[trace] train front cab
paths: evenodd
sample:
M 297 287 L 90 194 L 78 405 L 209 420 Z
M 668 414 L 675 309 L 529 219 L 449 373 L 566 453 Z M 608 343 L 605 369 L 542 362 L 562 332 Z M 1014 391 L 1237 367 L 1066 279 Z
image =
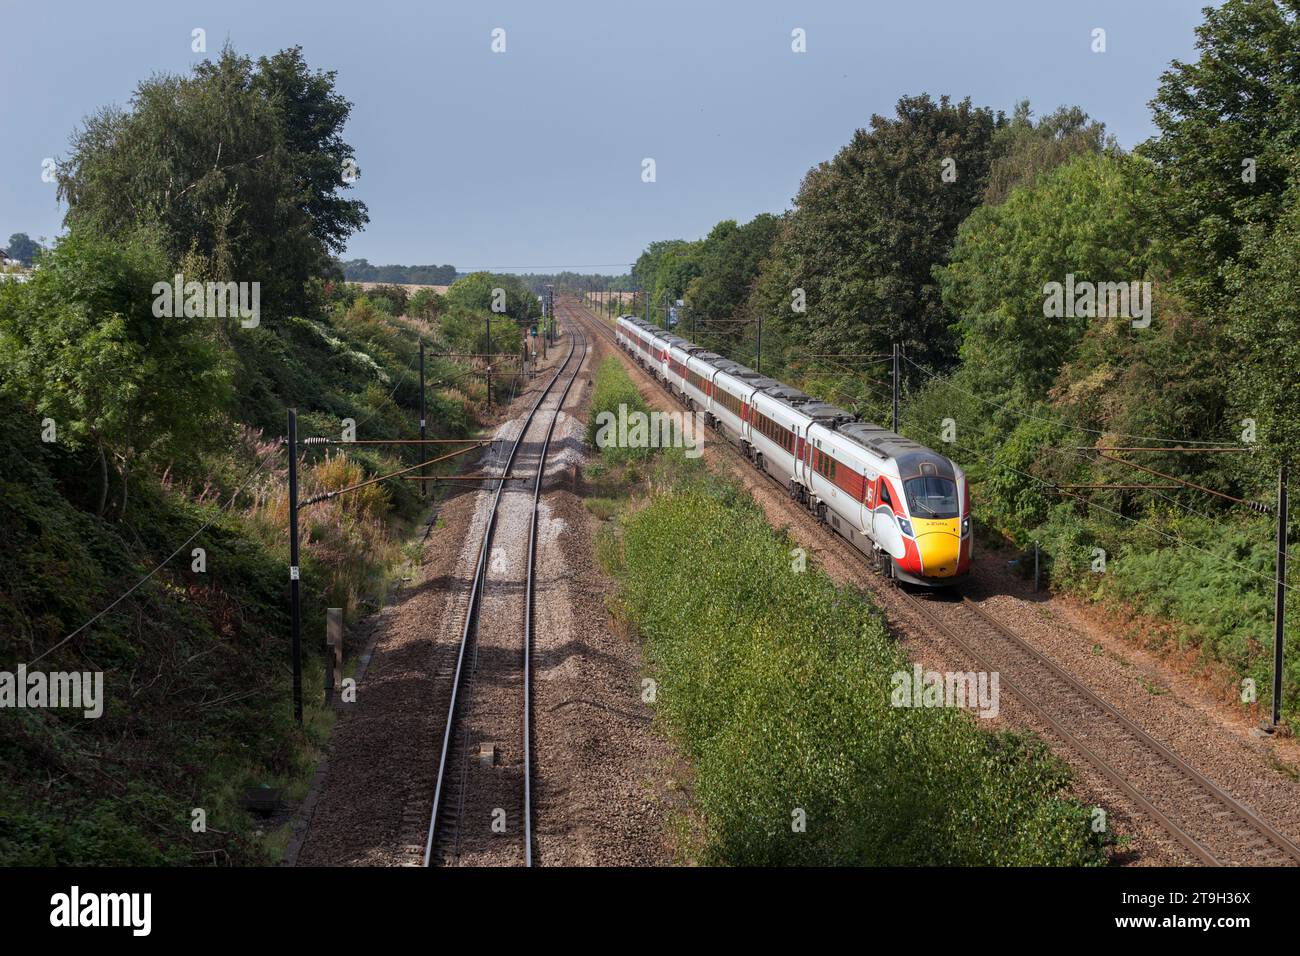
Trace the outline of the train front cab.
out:
M 891 481 L 893 492 L 890 496 L 899 529 L 902 533 L 904 554 L 894 560 L 894 575 L 905 582 L 931 587 L 952 585 L 970 571 L 972 543 L 969 491 L 965 476 L 947 459 L 927 451 L 922 461 L 910 460 L 922 456 L 905 456 L 900 463 L 902 494 Z

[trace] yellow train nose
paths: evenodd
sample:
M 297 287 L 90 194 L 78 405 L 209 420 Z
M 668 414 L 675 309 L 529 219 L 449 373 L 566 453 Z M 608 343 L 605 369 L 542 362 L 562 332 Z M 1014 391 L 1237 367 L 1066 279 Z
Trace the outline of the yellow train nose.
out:
M 917 540 L 924 576 L 929 577 L 948 577 L 956 574 L 960 557 L 961 541 L 959 533 L 946 531 L 934 531 L 918 535 Z

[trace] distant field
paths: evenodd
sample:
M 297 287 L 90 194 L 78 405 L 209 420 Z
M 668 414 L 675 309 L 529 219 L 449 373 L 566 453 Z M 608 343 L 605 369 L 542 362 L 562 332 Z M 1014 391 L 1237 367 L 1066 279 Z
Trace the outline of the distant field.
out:
M 450 287 L 447 285 L 435 285 L 392 283 L 370 282 L 360 282 L 355 284 L 359 285 L 364 289 L 368 291 L 376 286 L 387 285 L 397 285 L 405 289 L 409 292 L 413 292 L 422 289 L 430 289 L 441 295 L 445 294 Z

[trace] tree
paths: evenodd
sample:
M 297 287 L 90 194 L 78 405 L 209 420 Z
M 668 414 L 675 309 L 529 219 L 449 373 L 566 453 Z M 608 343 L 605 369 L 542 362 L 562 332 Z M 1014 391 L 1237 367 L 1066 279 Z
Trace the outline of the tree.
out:
M 1047 283 L 1066 283 L 1070 274 L 1078 282 L 1131 282 L 1146 279 L 1148 240 L 1138 206 L 1142 183 L 1135 159 L 1086 153 L 1040 177 L 1035 185 L 1017 187 L 1001 205 L 979 207 L 961 226 L 948 264 L 935 270 L 944 305 L 957 317 L 961 358 L 982 394 L 1008 396 L 1017 392 L 1032 399 L 1042 398 L 1093 319 L 1085 315 L 1048 316 L 1044 307 Z
M 1062 106 L 1035 124 L 1027 99 L 1017 104 L 1010 121 L 994 135 L 993 147 L 996 157 L 992 163 L 983 202 L 994 204 L 1002 203 L 1014 188 L 1023 185 L 1033 185 L 1038 177 L 1081 153 L 1100 153 L 1103 149 L 1118 150 L 1114 140 L 1106 136 L 1104 123 L 1089 120 L 1088 114 L 1076 106 Z
M 257 68 L 251 75 L 251 90 L 264 96 L 278 112 L 298 200 L 311 222 L 311 232 L 323 249 L 333 254 L 343 251 L 347 237 L 365 226 L 368 221 L 365 203 L 340 197 L 336 191 L 351 188 L 349 170 L 360 176 L 353 148 L 342 139 L 342 131 L 351 111 L 351 103 L 335 91 L 336 71 L 312 71 L 302 56 L 301 47 L 296 46 L 258 60 Z
M 36 256 L 43 248 L 26 234 L 20 232 L 10 236 L 7 249 L 10 257 L 27 266 L 32 265 Z
M 1251 265 L 1237 264 L 1227 271 L 1232 337 L 1241 352 L 1233 363 L 1232 393 L 1241 418 L 1257 420 L 1257 437 L 1271 464 L 1294 467 L 1300 445 L 1300 392 L 1296 387 L 1296 369 L 1300 367 L 1300 306 L 1295 295 L 1296 249 L 1300 247 L 1300 183 L 1288 195 L 1285 210 L 1274 228 L 1259 224 L 1243 239 L 1242 258 Z
M 482 312 L 495 312 L 493 304 L 499 302 L 504 304 L 503 314 L 524 323 L 540 314 L 540 306 L 536 298 L 516 276 L 477 272 L 456 281 L 448 290 L 444 298 L 448 308 L 459 308 Z M 501 295 L 496 294 L 499 288 Z
M 1172 62 L 1151 104 L 1159 134 L 1139 147 L 1138 152 L 1153 162 L 1153 188 L 1149 191 L 1150 214 L 1174 260 L 1175 282 L 1207 315 L 1223 306 L 1228 280 L 1241 253 L 1246 226 L 1272 225 L 1284 211 L 1286 190 L 1295 181 L 1300 135 L 1300 2 L 1293 0 L 1230 0 L 1219 7 L 1205 7 L 1205 21 L 1196 29 L 1199 58 L 1195 63 Z
M 407 304 L 406 312 L 409 316 L 427 321 L 431 321 L 439 315 L 443 307 L 443 297 L 437 294 L 433 289 L 421 288 L 412 293 Z
M 660 263 L 664 256 L 671 251 L 680 249 L 689 245 L 685 240 L 663 240 L 652 242 L 641 254 L 632 268 L 631 273 L 634 288 L 652 296 L 658 281 Z
M 796 198 L 796 204 L 771 267 L 805 291 L 807 313 L 790 312 L 788 305 L 794 287 L 784 290 L 787 307 L 775 313 L 807 347 L 820 352 L 886 352 L 893 341 L 902 342 L 919 360 L 947 364 L 955 352 L 948 311 L 944 308 L 931 269 L 944 263 L 960 222 L 979 204 L 987 184 L 994 134 L 1005 122 L 1003 115 L 972 106 L 968 98 L 954 105 L 946 95 L 937 102 L 923 95 L 900 99 L 893 118 L 873 116 L 870 130 L 859 129 L 838 155 L 807 173 Z
M 306 281 L 330 271 L 330 251 L 339 248 L 346 235 L 366 222 L 365 204 L 336 197 L 351 151 L 339 137 L 350 106 L 333 92 L 333 74 L 309 73 L 296 49 L 254 62 L 226 47 L 216 61 L 203 61 L 187 76 L 157 76 L 139 85 L 127 111 L 108 107 L 89 118 L 74 137 L 71 156 L 59 165 L 59 196 L 69 204 L 64 223 L 123 240 L 140 227 L 153 229 L 170 261 L 188 257 L 187 266 L 201 273 L 187 278 L 260 282 L 264 308 L 297 309 L 307 305 Z
M 732 220 L 720 222 L 702 242 L 695 257 L 700 273 L 688 283 L 685 297 L 693 312 L 702 316 L 704 320 L 722 323 L 718 335 L 719 342 L 733 345 L 741 332 L 738 324 L 747 318 L 746 306 L 761 263 L 770 252 L 781 225 L 781 218 L 764 212 L 741 227 Z
M 0 388 L 56 423 L 58 440 L 74 448 L 87 444 L 96 451 L 102 471 L 98 513 L 104 514 L 108 488 L 108 459 L 111 455 L 123 483 L 118 517 L 126 511 L 130 471 L 135 461 L 149 455 L 179 456 L 204 447 L 219 433 L 222 412 L 230 396 L 230 374 L 215 343 L 210 319 L 159 318 L 153 314 L 154 282 L 171 280 L 168 262 L 152 240 L 137 234 L 124 243 L 75 228 L 46 255 L 28 283 L 0 283 Z
M 406 314 L 409 298 L 407 291 L 403 286 L 390 284 L 375 285 L 365 293 L 369 299 L 377 304 L 382 303 L 386 305 L 386 309 L 391 315 L 398 316 Z

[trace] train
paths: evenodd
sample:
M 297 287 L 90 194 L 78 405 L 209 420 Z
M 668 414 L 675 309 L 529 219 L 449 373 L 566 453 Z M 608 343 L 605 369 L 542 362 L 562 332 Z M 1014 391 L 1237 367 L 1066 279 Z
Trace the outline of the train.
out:
M 849 412 L 696 345 L 635 315 L 618 316 L 615 329 L 617 344 L 689 408 L 702 414 L 706 425 L 738 447 L 753 466 L 784 484 L 791 498 L 807 507 L 820 522 L 863 552 L 881 572 L 900 581 L 932 588 L 951 586 L 970 573 L 973 545 L 971 506 L 967 476 L 951 459 L 892 431 L 861 420 Z

